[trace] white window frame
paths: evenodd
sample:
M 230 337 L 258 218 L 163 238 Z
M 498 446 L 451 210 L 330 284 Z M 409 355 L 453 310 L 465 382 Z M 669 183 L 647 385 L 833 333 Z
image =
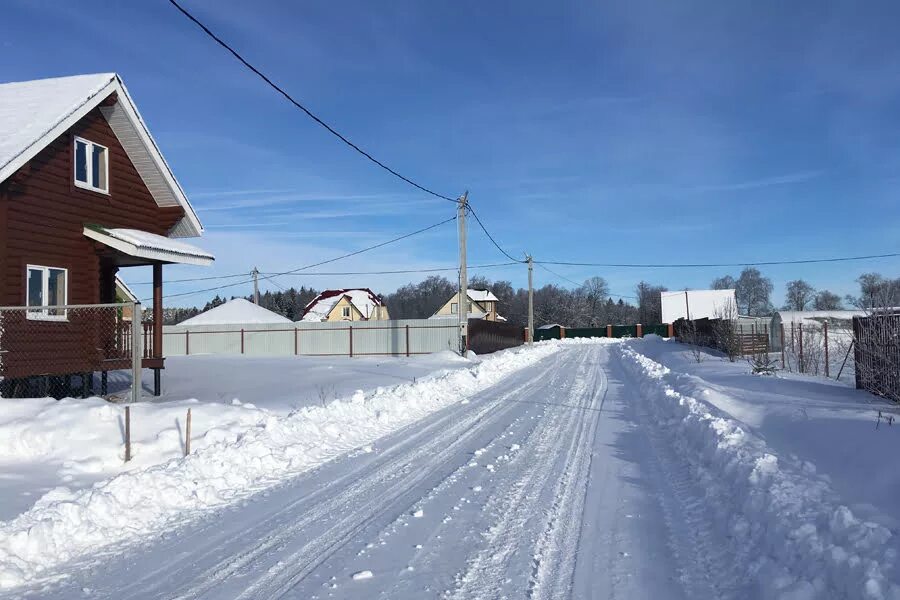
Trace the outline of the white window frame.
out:
M 343 306 L 342 309 L 342 318 L 351 318 L 352 316 L 351 307 L 349 306 Z
M 72 148 L 73 156 L 73 180 L 76 187 L 109 195 L 109 148 L 105 146 L 75 135 Z M 92 161 L 94 147 L 102 148 L 105 154 L 104 167 L 104 179 L 106 183 L 106 188 L 97 187 L 92 180 L 93 176 Z M 86 148 L 86 176 L 89 182 L 83 182 L 77 179 L 77 145 L 79 142 L 85 144 Z
M 458 314 L 459 312 L 458 308 L 459 304 L 456 302 L 452 302 L 450 306 L 450 310 L 451 314 Z
M 26 293 L 26 300 L 25 304 L 28 309 L 26 313 L 27 318 L 31 320 L 60 321 L 67 321 L 67 310 L 63 309 L 62 314 L 50 315 L 48 307 L 56 305 L 42 304 L 44 308 L 36 307 L 31 307 L 30 298 L 30 289 L 29 280 L 30 272 L 34 270 L 43 272 L 42 283 L 42 296 L 45 301 L 49 301 L 49 274 L 51 270 L 63 271 L 65 278 L 64 298 L 63 305 L 68 305 L 68 299 L 69 276 L 67 268 L 41 265 L 26 264 L 26 279 L 25 283 Z

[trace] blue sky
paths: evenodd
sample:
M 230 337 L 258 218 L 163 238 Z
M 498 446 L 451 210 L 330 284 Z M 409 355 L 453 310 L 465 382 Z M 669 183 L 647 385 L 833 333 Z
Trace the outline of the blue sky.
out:
M 394 168 L 449 196 L 469 190 L 472 202 L 495 236 L 512 253 L 532 252 L 536 259 L 609 262 L 741 262 L 896 252 L 900 225 L 900 36 L 895 35 L 900 9 L 895 3 L 569 2 L 246 2 L 185 0 L 185 6 L 328 122 Z M 286 270 L 382 241 L 452 216 L 453 205 L 421 194 L 352 153 L 240 66 L 165 2 L 11 1 L 4 6 L 5 29 L 0 40 L 0 78 L 9 81 L 112 70 L 120 73 L 208 231 L 197 243 L 218 255 L 215 267 L 168 267 L 167 278 Z M 453 224 L 408 241 L 326 267 L 339 271 L 453 267 L 458 253 Z M 706 287 L 713 277 L 740 269 L 647 270 L 552 267 L 570 280 L 602 275 L 615 293 L 630 294 L 640 279 L 677 289 Z M 900 259 L 863 263 L 765 268 L 781 303 L 784 282 L 799 277 L 842 294 L 856 291 L 853 279 L 866 270 L 897 276 Z M 368 286 L 385 293 L 418 276 L 279 277 L 279 285 Z M 470 265 L 505 260 L 474 227 L 470 228 Z M 482 274 L 526 284 L 524 266 L 482 270 Z M 210 294 L 172 299 L 173 306 L 202 303 Z M 123 271 L 129 282 L 147 281 L 148 273 L 135 269 Z M 203 284 L 168 284 L 167 293 L 180 293 Z M 564 283 L 537 269 L 536 284 Z M 229 294 L 249 293 L 245 286 L 222 290 Z

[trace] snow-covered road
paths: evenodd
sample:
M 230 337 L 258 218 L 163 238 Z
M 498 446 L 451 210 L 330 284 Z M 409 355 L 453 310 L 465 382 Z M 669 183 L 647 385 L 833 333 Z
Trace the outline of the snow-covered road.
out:
M 373 451 L 341 459 L 169 536 L 71 576 L 61 588 L 40 590 L 40 597 L 147 598 L 645 598 L 713 597 L 727 575 L 706 540 L 698 540 L 689 512 L 691 490 L 683 484 L 675 495 L 634 408 L 627 403 L 628 390 L 606 344 L 567 347 L 501 382 L 470 402 L 456 404 L 379 442 Z
M 203 512 L 165 536 L 148 538 L 144 545 L 112 545 L 66 566 L 64 579 L 40 572 L 40 588 L 16 588 L 16 598 L 186 599 L 327 598 L 439 599 L 697 598 L 805 600 L 815 598 L 897 599 L 894 536 L 888 528 L 856 517 L 810 462 L 779 454 L 729 414 L 674 388 L 708 397 L 702 379 L 673 372 L 639 352 L 667 342 L 647 340 L 621 343 L 571 343 L 526 350 L 535 359 L 467 395 L 365 447 L 221 509 Z

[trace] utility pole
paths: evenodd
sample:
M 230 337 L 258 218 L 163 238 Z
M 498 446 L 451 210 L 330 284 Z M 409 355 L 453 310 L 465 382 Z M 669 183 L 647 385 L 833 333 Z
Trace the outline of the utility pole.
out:
M 533 293 L 533 259 L 531 255 L 527 255 L 528 271 L 528 341 L 529 345 L 533 345 L 534 331 Z
M 458 212 L 457 216 L 459 237 L 459 290 L 457 306 L 459 331 L 459 349 L 461 357 L 465 355 L 466 347 L 468 303 L 467 288 L 467 273 L 466 266 L 467 262 L 466 245 L 466 223 L 467 201 L 468 192 L 467 191 L 458 199 Z
M 253 300 L 254 304 L 259 305 L 259 297 L 258 278 L 259 272 L 257 267 L 255 267 L 251 273 L 253 277 L 254 287 Z

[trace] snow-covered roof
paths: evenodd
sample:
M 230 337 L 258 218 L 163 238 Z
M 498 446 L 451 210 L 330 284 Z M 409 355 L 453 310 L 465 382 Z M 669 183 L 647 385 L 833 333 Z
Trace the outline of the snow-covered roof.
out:
M 235 298 L 225 303 L 184 321 L 177 325 L 182 326 L 213 325 L 264 324 L 279 323 L 292 324 L 292 320 L 255 304 L 243 298 Z
M 134 302 L 139 301 L 137 297 L 127 284 L 117 274 L 115 277 L 115 283 L 117 290 L 124 298 L 130 301 Z
M 551 324 L 548 324 L 540 326 L 536 329 L 543 329 L 541 330 L 547 329 L 558 328 L 562 328 L 563 326 L 559 324 L 555 323 Z
M 190 244 L 155 234 L 135 229 L 117 228 L 107 228 L 96 225 L 86 225 L 84 229 L 84 235 L 88 237 L 131 256 L 149 260 L 184 264 L 209 265 L 215 260 L 213 255 L 197 247 Z
M 726 290 L 703 290 L 671 291 L 661 292 L 662 323 L 672 323 L 681 318 L 699 319 L 704 318 L 716 318 L 727 314 L 737 315 L 737 310 L 734 289 Z
M 436 314 L 429 317 L 429 320 L 458 320 L 458 315 L 456 314 L 440 315 L 442 314 Z M 467 313 L 467 319 L 483 319 L 486 317 L 486 313 L 478 311 L 476 312 L 471 312 Z
M 491 301 L 499 302 L 499 300 L 494 294 L 487 290 L 483 290 L 467 289 L 467 294 L 468 298 L 476 302 Z
M 357 289 L 340 289 L 323 291 L 306 306 L 302 321 L 313 322 L 319 322 L 327 319 L 334 307 L 343 297 L 347 297 L 351 304 L 367 319 L 375 315 L 377 307 L 382 306 L 382 302 L 378 296 L 368 288 L 359 288 Z
M 193 237 L 201 235 L 203 229 L 196 214 L 157 146 L 120 78 L 113 72 L 0 84 L 0 182 L 5 180 L 112 94 L 116 94 L 119 101 L 110 106 L 100 106 L 101 111 L 159 206 L 181 206 L 186 214 L 168 233 L 173 237 Z

